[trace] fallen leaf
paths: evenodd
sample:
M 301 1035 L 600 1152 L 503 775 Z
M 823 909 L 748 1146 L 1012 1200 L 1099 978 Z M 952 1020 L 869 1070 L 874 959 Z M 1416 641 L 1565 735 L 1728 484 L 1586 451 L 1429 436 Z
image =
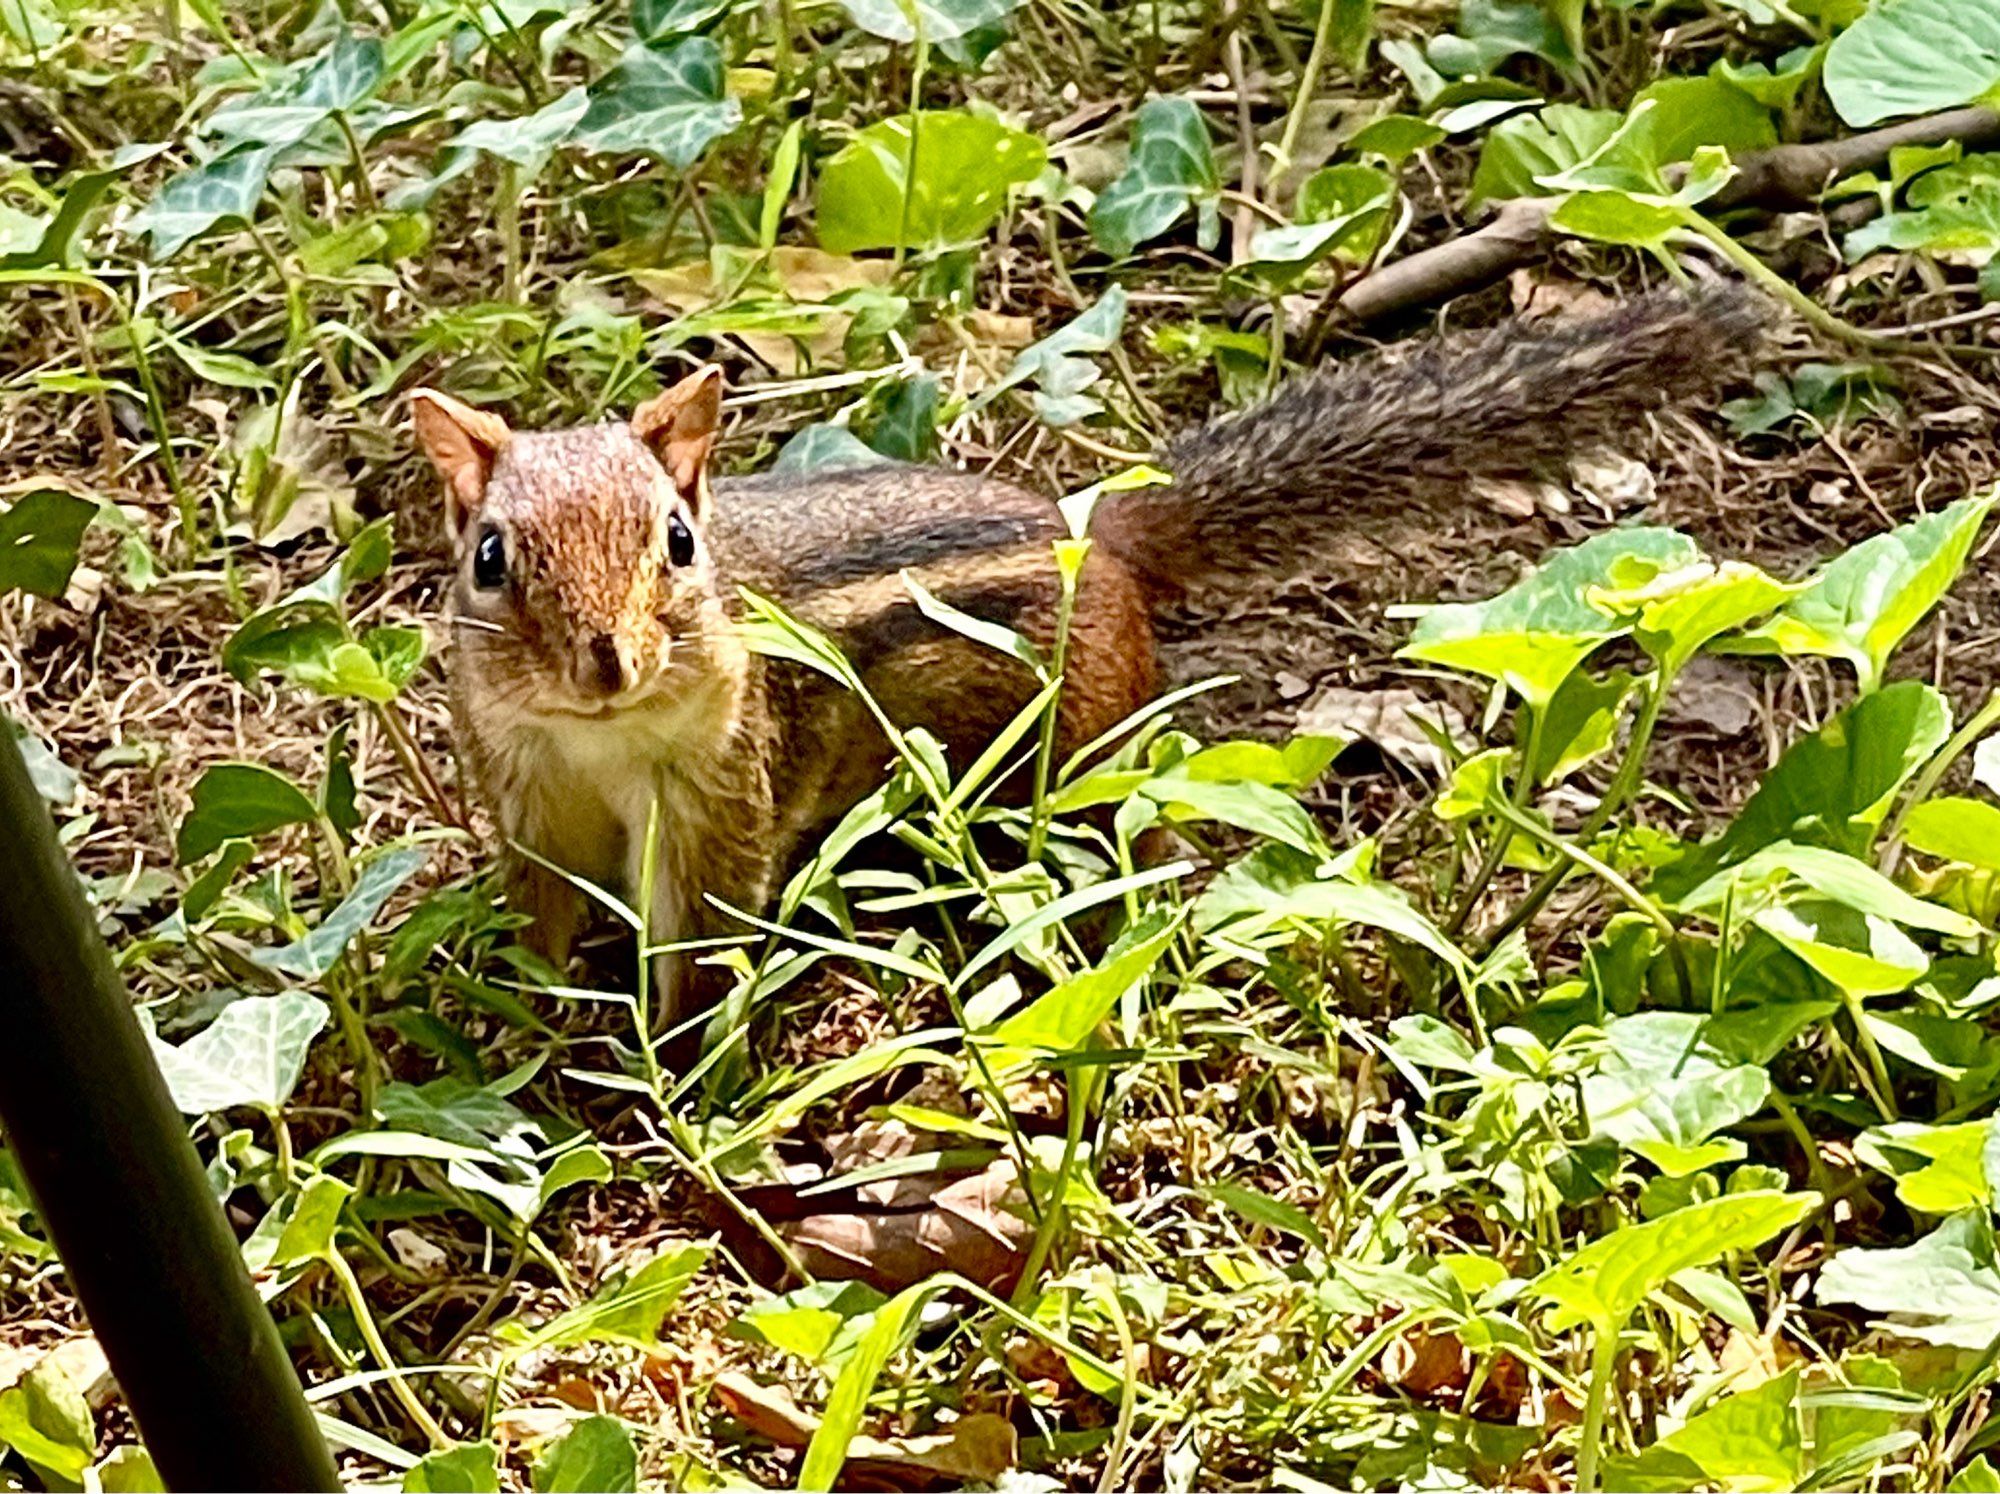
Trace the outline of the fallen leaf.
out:
M 1010 1422 L 989 1412 L 959 1417 L 938 1432 L 883 1438 L 860 1434 L 851 1440 L 842 1487 L 884 1479 L 895 1488 L 931 1487 L 935 1480 L 911 1475 L 939 1475 L 953 1486 L 969 1483 L 992 1484 L 1018 1463 L 1018 1438 Z M 751 1431 L 783 1447 L 805 1448 L 819 1427 L 821 1419 L 800 1407 L 785 1386 L 761 1384 L 738 1372 L 724 1372 L 713 1381 L 712 1392 L 727 1412 Z
M 1468 741 L 1471 733 L 1462 715 L 1447 704 L 1422 697 L 1413 689 L 1362 690 L 1326 686 L 1297 711 L 1295 730 L 1302 734 L 1334 735 L 1373 744 L 1390 760 L 1425 777 L 1442 778 L 1447 770 L 1446 758 L 1413 717 L 1441 726 L 1452 741 Z

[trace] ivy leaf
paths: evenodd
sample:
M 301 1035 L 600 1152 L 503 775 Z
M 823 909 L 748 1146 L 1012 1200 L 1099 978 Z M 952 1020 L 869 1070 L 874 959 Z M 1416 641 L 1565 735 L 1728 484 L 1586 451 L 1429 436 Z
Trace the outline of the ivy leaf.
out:
M 1006 390 L 1026 382 L 1037 386 L 1036 409 L 1048 425 L 1070 424 L 1102 408 L 1098 401 L 1084 393 L 1100 376 L 1098 368 L 1083 355 L 1104 352 L 1117 344 L 1123 329 L 1128 303 L 1127 291 L 1114 283 L 1095 304 L 1064 326 L 1021 351 L 1001 381 L 981 395 L 972 408 L 979 409 Z
M 184 1115 L 196 1117 L 247 1105 L 273 1114 L 292 1096 L 311 1045 L 330 1019 L 325 1001 L 303 992 L 286 992 L 266 997 L 242 997 L 228 1004 L 207 1027 L 176 1046 L 153 1039 L 153 1051 L 177 1106 Z
M 17 588 L 48 599 L 63 596 L 76 566 L 82 536 L 98 513 L 97 505 L 58 489 L 43 489 L 20 496 L 0 516 L 0 595 Z
M 1284 266 L 1287 273 L 1295 273 L 1332 253 L 1352 264 L 1363 264 L 1374 254 L 1387 227 L 1395 195 L 1394 179 L 1379 168 L 1345 163 L 1315 172 L 1299 190 L 1298 221 L 1290 226 L 1262 229 L 1251 239 L 1250 252 L 1256 261 Z
M 1742 652 L 1816 655 L 1844 659 L 1856 667 L 1864 694 L 1879 687 L 1889 656 L 1957 579 L 1985 521 L 2000 497 L 2000 488 L 1958 502 L 1857 545 L 1824 566 L 1803 591 L 1787 603 L 1771 621 L 1731 642 L 1731 648 Z
M 587 106 L 575 129 L 575 141 L 584 148 L 603 153 L 645 153 L 679 169 L 691 166 L 714 141 L 732 130 L 741 119 L 741 103 L 724 95 L 722 55 L 716 43 L 705 37 L 692 37 L 666 49 L 641 43 L 629 48 L 614 67 L 589 86 Z
M 531 114 L 514 118 L 479 120 L 467 125 L 444 143 L 435 175 L 392 194 L 390 205 L 401 209 L 422 206 L 442 185 L 469 170 L 483 153 L 518 165 L 526 176 L 537 175 L 558 146 L 571 139 L 589 107 L 589 91 L 577 85 Z
M 875 1311 L 887 1300 L 883 1294 L 863 1281 L 823 1281 L 754 1303 L 728 1326 L 732 1335 L 769 1345 L 829 1369 L 836 1370 L 850 1352 Z
M 373 920 L 385 902 L 424 865 L 430 853 L 424 846 L 405 846 L 389 850 L 371 859 L 357 878 L 353 890 L 317 926 L 295 942 L 275 950 L 259 951 L 252 959 L 265 968 L 302 980 L 316 980 L 325 974 L 353 940 Z
M 1710 1264 L 1733 1252 L 1755 1248 L 1809 1215 L 1821 1202 L 1819 1194 L 1751 1190 L 1692 1204 L 1642 1224 L 1628 1225 L 1594 1240 L 1535 1280 L 1527 1289 L 1531 1297 L 1553 1304 L 1548 1326 L 1556 1330 L 1591 1322 L 1600 1333 L 1616 1331 L 1645 1298 L 1682 1271 Z
M 222 222 L 246 222 L 253 218 L 279 147 L 245 144 L 195 169 L 180 173 L 168 181 L 149 202 L 128 220 L 129 232 L 148 236 L 150 254 L 159 261 L 170 258 L 188 243 Z
M 632 11 L 633 28 L 641 40 L 651 42 L 693 32 L 728 10 L 730 0 L 634 0 Z
M 912 43 L 921 36 L 930 43 L 949 41 L 1001 22 L 1016 9 L 1022 0 L 840 0 L 854 25 L 871 35 L 895 43 Z
M 342 30 L 312 64 L 290 81 L 278 83 L 217 109 L 204 124 L 203 133 L 218 136 L 228 149 L 244 145 L 281 148 L 303 141 L 334 112 L 349 110 L 372 95 L 384 77 L 384 52 L 381 40 Z
M 2000 158 L 1985 154 L 1949 164 L 1918 177 L 1908 190 L 1909 211 L 1888 212 L 1845 235 L 1842 252 L 1852 261 L 1882 249 L 1991 254 L 2000 248 Z
M 815 422 L 802 427 L 785 442 L 770 470 L 774 473 L 801 473 L 831 471 L 887 463 L 890 459 L 866 444 L 847 427 L 829 422 Z
M 1139 245 L 1162 235 L 1192 209 L 1198 214 L 1198 242 L 1207 249 L 1219 239 L 1219 179 L 1207 127 L 1197 106 L 1185 97 L 1153 98 L 1139 109 L 1134 122 L 1131 151 L 1125 171 L 1099 195 L 1090 212 L 1090 228 L 1100 246 L 1115 258 L 1129 255 Z
M 1609 141 L 1620 126 L 1621 116 L 1614 111 L 1589 109 L 1569 104 L 1553 104 L 1532 115 L 1517 115 L 1495 126 L 1484 141 L 1470 190 L 1471 206 L 1494 200 L 1541 194 L 1540 179 L 1566 170 L 1586 160 Z
M 1825 58 L 1823 82 L 1829 99 L 1846 124 L 1863 128 L 1898 115 L 1924 114 L 1991 99 L 2000 85 L 2000 10 L 1983 0 L 1881 0 L 1832 41 Z
M 1006 208 L 1010 188 L 1034 180 L 1047 166 L 1046 148 L 1040 139 L 988 117 L 961 110 L 927 110 L 915 115 L 917 136 L 914 174 L 909 172 L 911 115 L 884 120 L 860 132 L 821 169 L 816 224 L 821 246 L 836 253 L 897 246 L 902 234 L 911 248 L 968 242 L 983 236 Z
M 255 838 L 291 824 L 310 822 L 317 814 L 312 800 L 286 777 L 258 764 L 226 763 L 207 768 L 193 789 L 191 810 L 181 823 L 176 842 L 177 859 L 183 866 L 202 859 L 229 839 Z

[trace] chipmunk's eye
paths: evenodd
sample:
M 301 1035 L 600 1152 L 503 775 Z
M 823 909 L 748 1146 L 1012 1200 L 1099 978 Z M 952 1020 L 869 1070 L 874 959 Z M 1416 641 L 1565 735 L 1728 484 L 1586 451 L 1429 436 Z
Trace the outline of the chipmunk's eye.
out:
M 507 557 L 504 537 L 497 528 L 487 525 L 479 536 L 473 558 L 473 582 L 478 589 L 488 591 L 500 589 L 507 581 Z
M 692 564 L 695 556 L 695 542 L 693 532 L 682 515 L 677 511 L 670 515 L 668 523 L 668 557 L 672 565 L 679 568 Z

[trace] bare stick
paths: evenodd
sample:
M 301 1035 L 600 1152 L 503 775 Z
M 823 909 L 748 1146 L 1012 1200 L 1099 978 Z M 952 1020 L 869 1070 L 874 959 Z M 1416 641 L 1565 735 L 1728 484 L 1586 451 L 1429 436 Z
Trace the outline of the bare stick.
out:
M 1518 198 L 1503 203 L 1491 222 L 1472 232 L 1391 263 L 1347 287 L 1334 304 L 1337 320 L 1348 326 L 1363 325 L 1483 287 L 1540 258 L 1551 237 L 1547 219 L 1560 198 Z M 1829 184 L 1843 176 L 1882 164 L 1896 147 L 1958 141 L 1971 146 L 2000 141 L 2000 110 L 1967 107 L 1836 140 L 1781 146 L 1739 156 L 1737 174 L 1704 206 L 1712 210 L 1737 206 L 1796 207 L 1811 204 Z

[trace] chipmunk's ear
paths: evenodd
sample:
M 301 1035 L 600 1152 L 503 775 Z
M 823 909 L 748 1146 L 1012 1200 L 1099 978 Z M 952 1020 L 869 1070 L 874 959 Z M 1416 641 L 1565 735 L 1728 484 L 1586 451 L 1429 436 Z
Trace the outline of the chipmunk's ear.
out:
M 511 438 L 511 430 L 501 416 L 474 408 L 428 388 L 419 388 L 411 394 L 412 421 L 418 440 L 446 485 L 446 519 L 449 530 L 455 539 L 478 510 L 498 454 Z
M 655 453 L 691 510 L 700 518 L 706 499 L 706 465 L 719 432 L 723 378 L 720 367 L 709 364 L 639 407 L 630 420 L 633 433 Z

